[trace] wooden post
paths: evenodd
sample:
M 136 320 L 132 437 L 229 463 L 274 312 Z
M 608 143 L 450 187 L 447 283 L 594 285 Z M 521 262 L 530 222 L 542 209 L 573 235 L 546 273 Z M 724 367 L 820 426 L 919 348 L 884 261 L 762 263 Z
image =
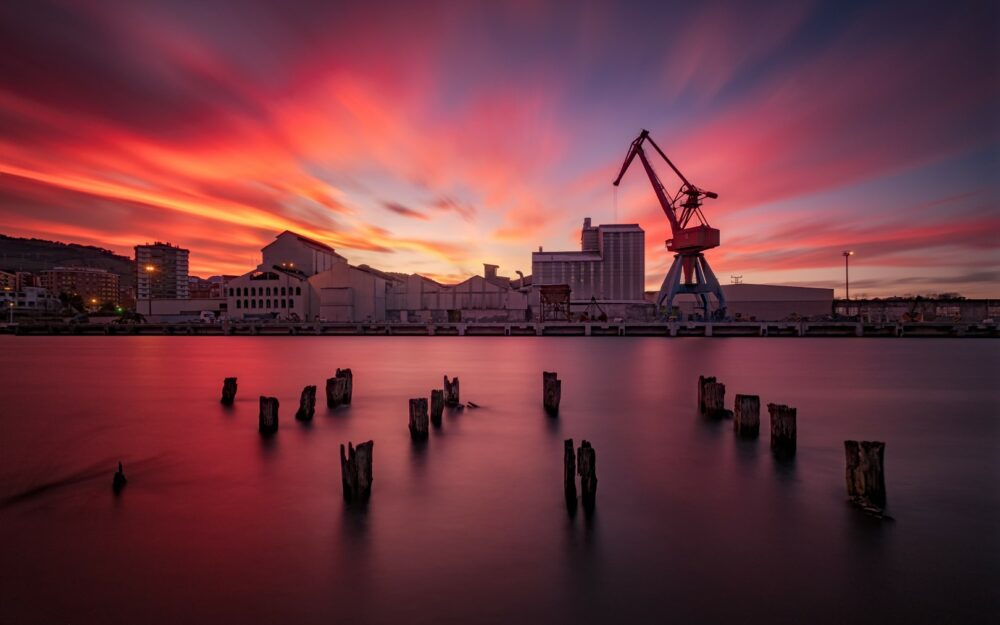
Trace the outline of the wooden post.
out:
M 334 377 L 346 379 L 345 388 L 343 399 L 343 404 L 351 404 L 353 391 L 353 375 L 350 368 L 340 369 L 338 368 Z
M 113 490 L 117 495 L 127 483 L 127 480 L 124 474 L 122 462 L 119 460 L 117 472 L 114 475 L 112 484 Z
M 312 420 L 315 411 L 316 393 L 317 387 L 314 385 L 310 385 L 303 388 L 300 398 L 300 404 L 295 416 L 296 419 L 306 421 Z
M 564 443 L 564 488 L 566 500 L 568 505 L 575 506 L 577 495 L 575 480 L 576 480 L 576 461 L 573 443 L 573 439 L 566 439 Z
M 428 403 L 426 398 L 409 399 L 409 428 L 412 440 L 422 440 L 428 438 Z
M 705 404 L 705 388 L 707 384 L 716 382 L 716 377 L 711 377 L 699 376 L 698 389 L 698 408 L 700 413 L 704 415 L 706 413 Z
M 460 395 L 459 380 L 457 376 L 451 382 L 446 374 L 444 377 L 444 396 L 445 404 L 449 406 L 457 406 L 460 402 Z
M 543 371 L 543 405 L 546 412 L 550 415 L 554 416 L 558 414 L 559 406 L 561 398 L 561 383 L 556 372 L 551 372 Z
M 278 416 L 279 402 L 277 398 L 273 397 L 260 396 L 259 405 L 259 430 L 261 434 L 274 434 L 278 429 L 279 421 Z
M 756 438 L 759 434 L 759 413 L 760 403 L 759 396 L 755 395 L 748 395 L 736 394 L 734 401 L 734 430 L 737 435 L 749 438 Z
M 725 408 L 725 385 L 717 382 L 710 382 L 704 385 L 703 401 L 704 407 L 703 413 L 707 416 L 715 418 L 723 418 L 731 415 Z
M 770 403 L 768 407 L 771 424 L 771 449 L 775 454 L 783 456 L 794 456 L 796 449 L 796 408 Z
M 886 490 L 884 478 L 884 457 L 885 443 L 877 441 L 864 441 L 844 440 L 846 460 L 846 481 L 848 494 L 851 502 L 863 509 L 881 513 L 886 503 Z
M 327 407 L 334 408 L 344 403 L 347 384 L 347 377 L 334 377 L 326 379 L 326 387 Z
M 444 391 L 440 389 L 435 389 L 431 391 L 430 417 L 433 424 L 437 426 L 441 425 L 442 417 L 444 406 Z
M 349 441 L 346 456 L 344 445 L 340 444 L 340 452 L 343 492 L 345 500 L 352 501 L 360 501 L 367 500 L 370 496 L 373 479 L 373 441 L 370 440 L 354 448 Z
M 577 469 L 581 482 L 581 492 L 583 504 L 586 510 L 592 509 L 595 503 L 597 483 L 596 470 L 596 452 L 587 440 L 583 440 L 581 446 L 577 451 Z
M 224 383 L 222 391 L 221 403 L 228 405 L 233 405 L 237 391 L 237 377 L 228 377 L 224 379 Z

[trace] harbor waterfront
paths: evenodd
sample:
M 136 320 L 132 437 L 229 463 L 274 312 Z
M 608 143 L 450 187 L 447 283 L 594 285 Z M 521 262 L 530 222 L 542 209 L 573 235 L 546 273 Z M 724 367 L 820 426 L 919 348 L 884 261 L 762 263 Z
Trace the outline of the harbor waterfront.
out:
M 703 337 L 900 337 L 920 338 L 943 337 L 1000 338 L 1000 327 L 993 323 L 922 322 L 870 323 L 851 321 L 694 322 L 666 322 L 576 323 L 572 322 L 506 323 L 339 323 L 274 321 L 242 322 L 224 321 L 212 323 L 145 323 L 141 324 L 97 323 L 30 323 L 0 326 L 0 333 L 28 336 L 61 335 L 107 335 L 111 336 L 156 335 L 212 336 L 227 335 L 276 336 L 346 336 L 353 335 L 376 336 L 616 336 Z
M 669 341 L 631 336 L 605 341 L 568 337 L 554 343 L 529 337 L 444 337 L 422 342 L 402 337 L 269 337 L 122 336 L 106 342 L 83 336 L 56 336 L 35 340 L 0 335 L 0 526 L 0 622 L 511 623 L 648 622 L 842 623 L 851 622 L 962 623 L 995 622 L 1000 615 L 996 583 L 1000 576 L 1000 392 L 995 383 L 1000 357 L 993 340 L 831 341 L 806 336 L 790 340 Z M 729 394 L 746 393 L 798 408 L 798 442 L 794 460 L 777 460 L 768 448 L 766 412 L 759 440 L 737 438 L 731 420 L 700 416 L 696 396 L 699 375 L 719 376 Z M 849 439 L 884 441 L 889 521 L 874 519 L 846 503 L 844 441 Z M 563 495 L 564 440 L 589 441 L 596 452 L 598 485 L 594 514 L 568 514 Z M 407 427 L 407 402 L 441 388 L 442 376 L 459 377 L 465 410 L 448 408 L 425 442 L 413 442 Z M 338 447 L 374 440 L 373 485 L 366 505 L 343 501 Z M 303 385 L 318 385 L 346 366 L 353 372 L 353 400 L 333 410 L 319 404 L 310 423 L 293 419 Z M 258 398 L 264 394 L 280 401 L 280 428 L 269 438 L 258 434 Z M 557 416 L 548 416 L 542 402 L 542 371 L 558 372 L 562 393 Z M 224 379 L 239 377 L 233 406 L 219 404 Z M 117 497 L 110 486 L 120 460 L 129 481 Z

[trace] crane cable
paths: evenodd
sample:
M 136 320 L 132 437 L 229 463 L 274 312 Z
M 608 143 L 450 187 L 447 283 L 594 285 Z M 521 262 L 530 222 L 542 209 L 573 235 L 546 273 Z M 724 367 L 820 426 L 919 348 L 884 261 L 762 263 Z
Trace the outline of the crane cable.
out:
M 617 197 L 618 193 L 617 191 L 618 187 L 614 185 L 613 190 L 613 197 L 614 223 L 617 224 L 618 222 L 618 202 Z

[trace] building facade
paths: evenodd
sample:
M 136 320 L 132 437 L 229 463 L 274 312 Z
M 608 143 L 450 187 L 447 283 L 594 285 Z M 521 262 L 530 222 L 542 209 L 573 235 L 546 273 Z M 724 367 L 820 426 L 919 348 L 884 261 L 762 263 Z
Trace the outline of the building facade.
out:
M 267 270 L 277 267 L 299 272 L 307 276 L 311 276 L 330 269 L 336 265 L 347 262 L 345 258 L 339 254 L 330 246 L 287 230 L 276 236 L 273 242 L 262 248 L 262 262 L 258 269 Z
M 28 313 L 32 314 L 53 313 L 61 310 L 61 303 L 58 297 L 44 288 L 27 286 L 18 290 L 6 289 L 0 289 L 0 309 L 3 315 L 7 316 L 12 312 L 18 314 Z
M 644 231 L 636 224 L 616 224 L 592 226 L 590 218 L 585 218 L 581 234 L 581 251 L 545 252 L 541 249 L 532 254 L 532 278 L 534 286 L 567 285 L 571 291 L 571 302 L 577 304 L 590 302 L 591 298 L 604 302 L 643 302 L 645 273 L 644 254 Z
M 86 306 L 102 305 L 110 303 L 117 306 L 120 302 L 119 276 L 103 269 L 80 267 L 57 267 L 50 270 L 42 271 L 40 275 L 41 286 L 49 290 L 52 294 L 67 293 L 80 296 Z
M 165 243 L 158 242 L 153 244 L 139 245 L 135 246 L 136 260 L 137 290 L 136 297 L 140 301 L 154 299 L 187 299 L 189 295 L 189 250 Z

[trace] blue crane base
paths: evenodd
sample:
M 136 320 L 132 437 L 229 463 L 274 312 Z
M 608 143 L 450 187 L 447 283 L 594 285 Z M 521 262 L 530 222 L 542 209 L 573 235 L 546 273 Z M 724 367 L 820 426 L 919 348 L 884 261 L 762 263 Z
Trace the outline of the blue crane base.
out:
M 726 310 L 726 301 L 719 282 L 702 253 L 677 253 L 658 293 L 656 302 L 658 311 L 665 309 L 669 312 L 676 296 L 682 294 L 693 294 L 700 299 L 705 320 L 720 320 L 725 318 Z M 712 312 L 709 295 L 715 295 L 719 306 Z

